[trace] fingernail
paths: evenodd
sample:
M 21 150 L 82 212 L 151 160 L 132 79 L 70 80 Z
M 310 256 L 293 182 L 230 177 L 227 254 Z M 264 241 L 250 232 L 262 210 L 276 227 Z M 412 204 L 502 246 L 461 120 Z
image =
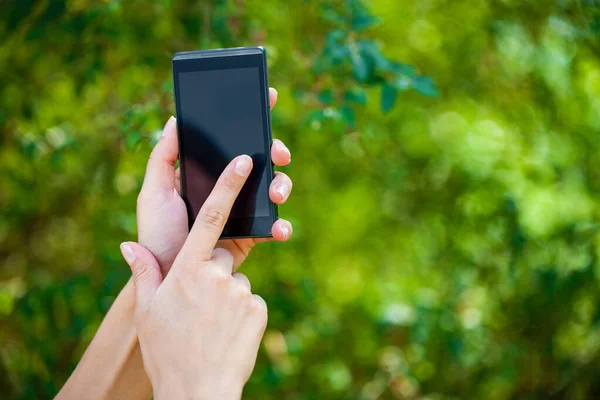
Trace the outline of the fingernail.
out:
M 165 136 L 170 132 L 172 131 L 172 125 L 175 124 L 176 120 L 174 116 L 171 116 L 165 125 L 163 130 L 162 133 L 161 137 Z
M 123 256 L 127 262 L 128 264 L 132 264 L 134 262 L 135 258 L 135 254 L 131 246 L 128 242 L 123 242 L 120 246 L 121 251 Z
M 278 141 L 276 145 L 280 150 L 285 152 L 288 156 L 288 158 L 292 159 L 291 158 L 291 153 L 289 149 L 281 142 Z
M 276 96 L 278 95 L 278 91 L 274 88 L 271 88 L 271 90 L 275 92 Z
M 290 232 L 288 227 L 286 226 L 282 227 L 281 229 L 283 236 L 283 238 L 284 240 L 288 238 Z
M 286 184 L 282 183 L 281 183 L 277 185 L 275 189 L 278 194 L 280 194 L 281 198 L 281 200 L 285 200 L 289 192 L 289 190 Z
M 247 176 L 249 173 L 251 169 L 252 165 L 252 160 L 248 155 L 243 155 L 239 157 L 238 158 L 235 165 L 235 170 L 238 175 L 243 176 Z

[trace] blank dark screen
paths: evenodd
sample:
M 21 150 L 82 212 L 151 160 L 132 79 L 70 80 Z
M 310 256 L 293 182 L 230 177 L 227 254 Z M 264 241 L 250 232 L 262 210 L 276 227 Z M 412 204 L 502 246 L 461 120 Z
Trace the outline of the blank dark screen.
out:
M 236 155 L 247 154 L 253 158 L 253 170 L 232 210 L 230 217 L 236 218 L 269 217 L 268 181 L 266 163 L 265 143 L 259 67 L 246 68 L 188 72 L 178 73 L 178 91 L 180 98 L 179 123 L 185 178 L 187 200 L 195 218 L 225 167 Z

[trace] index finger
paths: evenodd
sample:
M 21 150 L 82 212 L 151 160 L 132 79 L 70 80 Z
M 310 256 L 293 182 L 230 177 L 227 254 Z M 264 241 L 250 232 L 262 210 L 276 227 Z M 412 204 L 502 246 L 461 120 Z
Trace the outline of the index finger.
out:
M 252 168 L 252 159 L 247 155 L 241 155 L 232 160 L 220 176 L 211 193 L 206 200 L 198 214 L 181 252 L 186 256 L 190 256 L 199 261 L 207 261 L 211 259 L 212 253 L 223 230 L 235 201 L 248 177 Z

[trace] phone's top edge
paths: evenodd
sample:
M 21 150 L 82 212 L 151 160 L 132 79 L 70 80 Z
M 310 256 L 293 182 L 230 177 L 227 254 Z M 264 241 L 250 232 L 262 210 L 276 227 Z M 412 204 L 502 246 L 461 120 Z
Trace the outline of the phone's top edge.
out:
M 175 53 L 172 58 L 172 61 L 191 59 L 219 57 L 236 56 L 255 54 L 261 54 L 265 52 L 265 48 L 261 46 L 254 46 L 250 47 L 227 48 L 221 49 L 202 50 L 179 52 Z

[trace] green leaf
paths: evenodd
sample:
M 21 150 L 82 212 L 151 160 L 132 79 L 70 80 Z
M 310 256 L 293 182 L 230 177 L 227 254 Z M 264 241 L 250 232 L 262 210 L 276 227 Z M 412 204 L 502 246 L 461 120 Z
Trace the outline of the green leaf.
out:
M 350 52 L 347 46 L 343 45 L 337 45 L 329 49 L 328 54 L 334 65 L 341 63 L 344 60 L 350 55 Z
M 28 159 L 31 160 L 35 159 L 39 152 L 38 145 L 36 141 L 28 137 L 23 137 L 20 139 L 20 143 L 22 147 L 23 152 Z
M 382 86 L 381 93 L 381 108 L 382 112 L 386 113 L 392 109 L 396 101 L 397 95 L 397 91 L 395 87 L 387 83 Z
M 339 108 L 339 110 L 345 122 L 350 126 L 354 128 L 356 124 L 356 120 L 354 111 L 350 106 L 346 105 L 345 105 Z
M 381 85 L 387 82 L 388 81 L 383 75 L 376 73 L 375 73 L 370 76 L 368 82 L 366 83 L 370 86 L 376 86 Z
M 326 118 L 325 114 L 323 110 L 316 110 L 308 115 L 306 122 L 310 124 L 314 122 L 323 122 Z
M 425 96 L 434 97 L 439 97 L 440 94 L 433 81 L 430 77 L 422 76 L 414 79 L 413 86 L 414 90 L 421 94 Z
M 369 73 L 369 67 L 365 59 L 359 54 L 354 53 L 352 56 L 352 65 L 354 77 L 360 82 L 364 82 L 368 79 Z
M 361 54 L 374 68 L 386 71 L 390 70 L 392 62 L 384 56 L 375 42 L 371 40 L 360 40 L 357 44 Z
M 318 96 L 318 100 L 322 103 L 326 104 L 330 104 L 334 102 L 334 97 L 333 93 L 331 89 L 329 89 L 322 91 Z
M 393 82 L 393 86 L 399 91 L 406 91 L 414 87 L 415 79 L 412 79 L 414 78 L 403 75 L 402 74 L 399 78 L 394 81 Z
M 336 24 L 340 24 L 344 23 L 344 17 L 336 11 L 333 9 L 329 7 L 325 8 L 324 6 L 325 9 L 324 9 L 322 14 L 326 21 Z
M 336 44 L 341 40 L 348 35 L 343 30 L 337 29 L 335 29 L 327 33 L 326 37 L 325 42 L 327 46 L 332 46 Z
M 340 43 L 340 39 L 346 36 L 346 32 L 339 30 L 333 30 L 327 34 L 325 46 L 320 56 L 315 63 L 315 69 L 317 72 L 321 72 L 333 65 L 338 65 L 345 61 L 350 56 L 350 50 L 344 43 Z
M 351 24 L 353 30 L 358 31 L 363 31 L 380 22 L 381 20 L 380 18 L 370 15 L 366 14 L 364 15 L 360 15 L 353 18 Z
M 322 74 L 327 68 L 330 64 L 324 55 L 323 54 L 315 60 L 313 67 L 314 71 L 318 74 Z
M 125 135 L 125 141 L 126 147 L 129 151 L 133 149 L 140 143 L 142 136 L 139 132 L 135 131 L 129 133 Z
M 359 89 L 347 91 L 344 95 L 344 100 L 347 102 L 351 102 L 356 103 L 361 105 L 365 105 L 366 103 L 366 94 L 364 90 L 359 88 Z
M 399 74 L 410 76 L 415 76 L 416 72 L 415 68 L 409 65 L 397 62 L 390 62 L 390 68 L 394 73 Z

